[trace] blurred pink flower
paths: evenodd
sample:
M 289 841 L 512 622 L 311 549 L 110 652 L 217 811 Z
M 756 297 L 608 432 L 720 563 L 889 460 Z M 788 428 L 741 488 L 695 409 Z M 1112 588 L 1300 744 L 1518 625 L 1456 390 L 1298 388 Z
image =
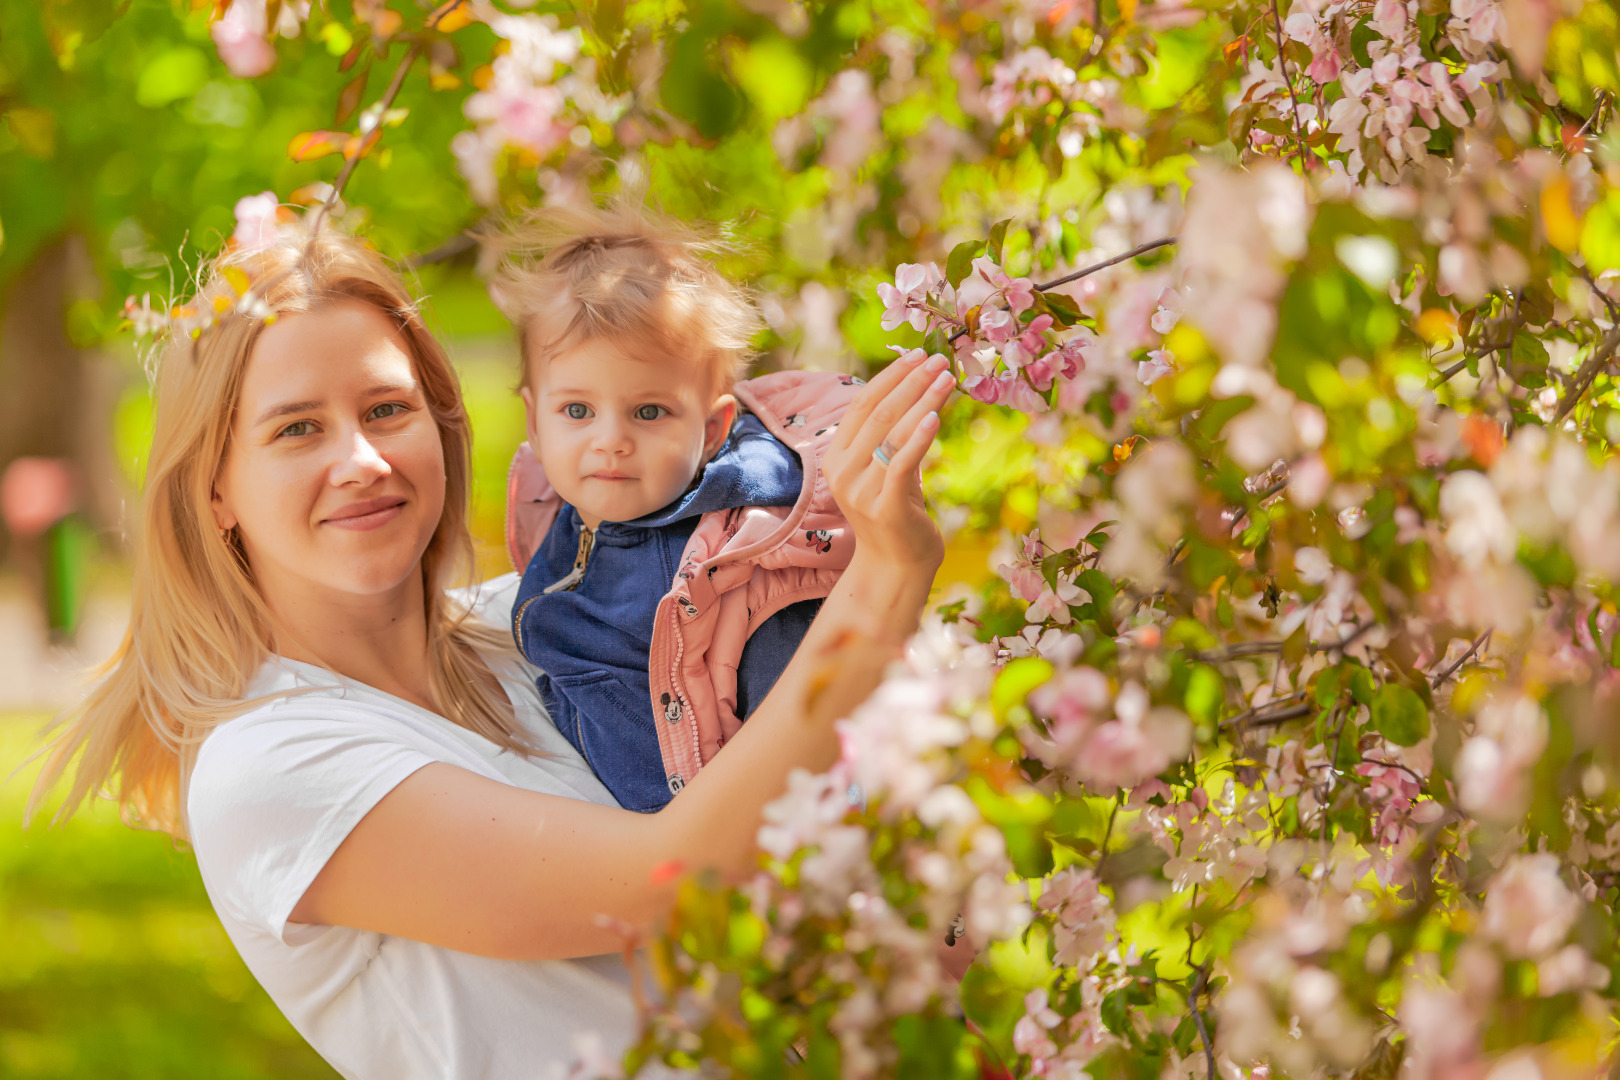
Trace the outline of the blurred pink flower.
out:
M 240 78 L 254 78 L 267 72 L 274 66 L 276 54 L 268 39 L 266 0 L 234 0 L 223 16 L 210 27 L 210 34 L 223 61 L 232 74 Z
M 1560 863 L 1555 855 L 1542 853 L 1514 855 L 1488 885 L 1480 929 L 1484 935 L 1500 943 L 1510 956 L 1518 959 L 1544 957 L 1564 942 L 1581 909 L 1581 901 L 1566 886 L 1559 873 Z
M 265 191 L 256 195 L 246 196 L 236 202 L 234 212 L 237 223 L 231 239 L 245 251 L 255 251 L 263 249 L 275 241 L 278 221 L 279 201 L 273 191 Z

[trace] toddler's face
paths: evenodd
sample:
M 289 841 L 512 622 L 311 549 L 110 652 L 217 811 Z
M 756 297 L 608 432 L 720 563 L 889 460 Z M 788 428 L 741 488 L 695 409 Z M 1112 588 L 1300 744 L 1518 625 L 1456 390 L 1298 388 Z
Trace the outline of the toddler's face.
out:
M 587 526 L 636 519 L 668 505 L 688 487 L 701 465 L 718 449 L 729 431 L 736 406 L 731 395 L 714 396 L 713 376 L 701 363 L 660 355 L 634 355 L 613 341 L 592 339 L 553 357 L 531 361 L 528 383 L 521 392 L 527 410 L 529 443 L 558 494 L 578 509 Z

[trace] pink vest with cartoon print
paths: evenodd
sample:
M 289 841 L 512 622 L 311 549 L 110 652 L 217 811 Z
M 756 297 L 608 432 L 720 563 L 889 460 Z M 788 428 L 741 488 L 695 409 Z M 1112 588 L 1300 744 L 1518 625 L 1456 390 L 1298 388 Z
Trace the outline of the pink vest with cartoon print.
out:
M 795 602 L 826 597 L 853 555 L 854 538 L 821 473 L 822 455 L 862 380 L 831 372 L 784 371 L 737 383 L 733 391 L 741 405 L 756 415 L 773 435 L 799 455 L 805 476 L 798 500 L 792 507 L 740 507 L 703 515 L 684 550 L 678 575 L 657 608 L 649 665 L 651 699 L 670 791 L 678 792 L 742 725 L 736 714 L 737 668 L 747 639 L 765 620 Z M 513 456 L 507 488 L 506 543 L 515 568 L 522 572 L 554 521 L 562 502 L 524 442 Z

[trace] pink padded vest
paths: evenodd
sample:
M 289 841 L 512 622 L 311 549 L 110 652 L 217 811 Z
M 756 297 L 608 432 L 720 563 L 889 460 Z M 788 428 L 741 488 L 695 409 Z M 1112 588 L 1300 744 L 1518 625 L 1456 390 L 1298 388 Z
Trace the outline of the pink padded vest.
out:
M 649 667 L 651 698 L 666 772 L 672 791 L 679 791 L 742 725 L 736 714 L 737 668 L 747 638 L 769 617 L 795 602 L 826 597 L 853 554 L 854 536 L 830 494 L 820 468 L 823 452 L 862 380 L 830 372 L 785 371 L 738 383 L 733 391 L 741 405 L 759 418 L 773 435 L 800 455 L 805 477 L 798 500 L 792 507 L 743 507 L 704 514 L 684 550 L 678 574 L 657 608 Z M 513 564 L 521 573 L 554 521 L 561 501 L 525 442 L 515 453 L 508 478 L 506 540 Z

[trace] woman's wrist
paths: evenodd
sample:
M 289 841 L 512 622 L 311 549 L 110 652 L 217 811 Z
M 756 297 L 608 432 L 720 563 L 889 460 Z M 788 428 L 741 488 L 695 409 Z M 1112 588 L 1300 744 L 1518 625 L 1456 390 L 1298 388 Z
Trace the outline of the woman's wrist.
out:
M 883 636 L 901 643 L 915 631 L 940 563 L 939 559 L 900 560 L 865 551 L 858 547 L 840 582 L 856 602 L 860 613 L 872 621 L 872 629 L 887 631 Z

